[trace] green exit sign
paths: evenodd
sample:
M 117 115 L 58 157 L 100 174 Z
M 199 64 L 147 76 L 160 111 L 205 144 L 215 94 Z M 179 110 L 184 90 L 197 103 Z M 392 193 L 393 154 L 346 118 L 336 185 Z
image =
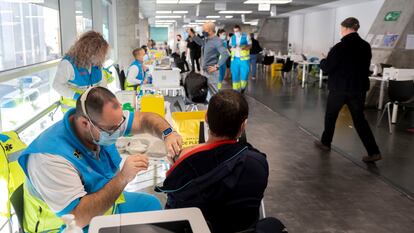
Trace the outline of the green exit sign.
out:
M 384 18 L 384 21 L 397 21 L 401 14 L 401 11 L 391 11 L 387 13 Z

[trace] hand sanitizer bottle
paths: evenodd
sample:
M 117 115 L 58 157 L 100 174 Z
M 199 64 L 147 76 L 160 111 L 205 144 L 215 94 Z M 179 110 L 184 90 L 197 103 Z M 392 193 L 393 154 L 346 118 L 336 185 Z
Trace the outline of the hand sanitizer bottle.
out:
M 66 214 L 68 215 L 63 215 L 62 218 L 63 222 L 66 224 L 66 227 L 63 232 L 66 233 L 83 233 L 83 230 L 78 226 L 77 225 L 75 220 L 75 216 L 71 214 Z

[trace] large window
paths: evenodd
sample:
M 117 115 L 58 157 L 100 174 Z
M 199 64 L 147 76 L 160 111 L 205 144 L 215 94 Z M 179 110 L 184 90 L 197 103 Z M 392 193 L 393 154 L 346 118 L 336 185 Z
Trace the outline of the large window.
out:
M 55 59 L 61 56 L 60 40 L 59 21 L 58 0 L 44 0 L 43 3 L 30 3 L 30 1 L 0 0 L 0 71 L 6 70 Z
M 55 67 L 37 72 L 26 76 L 26 75 L 9 81 L 0 83 L 0 108 L 1 130 L 2 132 L 7 131 L 14 130 L 32 118 L 36 114 L 50 106 L 51 104 L 59 99 L 59 95 L 52 89 L 51 84 L 56 72 L 56 67 Z
M 92 30 L 92 1 L 90 0 L 76 0 L 75 2 L 76 24 L 77 34 L 79 35 L 87 31 Z
M 111 7 L 110 3 L 106 0 L 102 0 L 102 20 L 103 26 L 102 30 L 104 38 L 109 42 L 111 43 L 110 38 L 110 13 Z

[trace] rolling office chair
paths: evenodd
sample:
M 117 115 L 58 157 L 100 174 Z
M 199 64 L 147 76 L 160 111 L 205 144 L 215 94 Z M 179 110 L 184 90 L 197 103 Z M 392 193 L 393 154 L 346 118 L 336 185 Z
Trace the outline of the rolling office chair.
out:
M 405 107 L 406 106 L 414 106 L 414 81 L 412 80 L 396 81 L 398 80 L 389 80 L 388 93 L 390 101 L 386 104 L 384 109 L 380 117 L 377 122 L 377 127 L 379 127 L 379 125 L 386 111 L 387 111 L 388 115 L 388 123 L 390 135 L 392 133 L 391 126 L 391 112 L 390 105 L 395 104 Z

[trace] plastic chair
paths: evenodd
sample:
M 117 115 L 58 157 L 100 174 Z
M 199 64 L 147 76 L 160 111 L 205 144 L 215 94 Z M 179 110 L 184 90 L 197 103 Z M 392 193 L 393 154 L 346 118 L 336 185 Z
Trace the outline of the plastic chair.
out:
M 380 117 L 377 122 L 377 127 L 379 127 L 379 125 L 386 111 L 387 111 L 388 115 L 388 120 L 389 132 L 392 133 L 391 126 L 391 112 L 390 107 L 393 103 L 394 104 L 401 106 L 407 106 L 411 104 L 414 104 L 414 81 L 410 80 L 402 81 L 393 80 L 389 80 L 388 93 L 390 101 L 386 104 L 384 109 Z
M 283 66 L 281 72 L 283 80 L 285 77 L 285 73 L 292 73 L 293 66 L 294 62 L 288 57 L 286 60 L 286 61 Z

